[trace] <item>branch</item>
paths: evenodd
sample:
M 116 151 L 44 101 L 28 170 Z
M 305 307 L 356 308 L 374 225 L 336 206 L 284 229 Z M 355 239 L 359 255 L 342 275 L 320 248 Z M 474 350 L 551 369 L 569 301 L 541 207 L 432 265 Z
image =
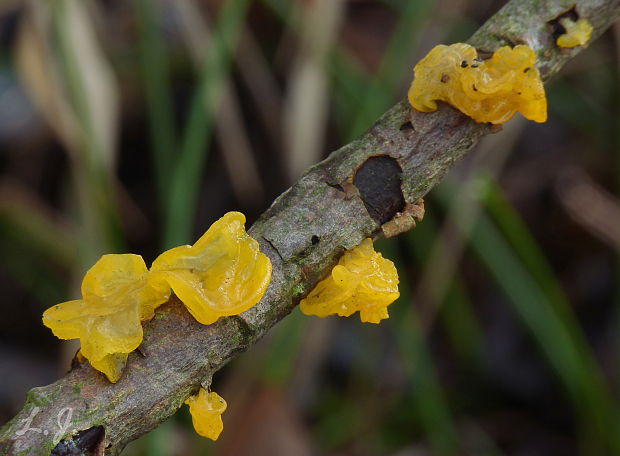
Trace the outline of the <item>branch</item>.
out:
M 28 393 L 24 407 L 0 432 L 0 454 L 22 454 L 35 455 L 62 454 L 68 448 L 81 449 L 85 454 L 117 454 L 131 441 L 151 430 L 172 415 L 201 384 L 209 384 L 213 374 L 235 356 L 253 344 L 296 306 L 300 298 L 328 273 L 344 250 L 358 245 L 365 237 L 380 237 L 384 223 L 391 236 L 412 226 L 402 219 L 415 212 L 415 205 L 442 177 L 451 166 L 474 146 L 482 136 L 498 130 L 488 124 L 479 124 L 443 103 L 437 112 L 425 114 L 411 110 L 406 101 L 401 101 L 386 113 L 361 137 L 331 154 L 326 160 L 314 166 L 291 188 L 279 197 L 249 230 L 273 263 L 273 280 L 260 303 L 240 316 L 224 318 L 209 327 L 197 323 L 174 297 L 158 310 L 154 318 L 145 324 L 143 345 L 131 354 L 121 381 L 112 385 L 86 363 L 75 367 L 63 378 L 50 385 L 33 389 Z M 537 52 L 539 70 L 544 80 L 549 79 L 583 48 L 562 50 L 555 46 L 557 17 L 573 9 L 574 2 L 563 0 L 512 0 L 473 35 L 469 42 L 483 52 L 491 52 L 500 46 L 526 43 Z M 594 26 L 593 41 L 620 16 L 620 0 L 584 0 L 577 3 L 576 12 Z

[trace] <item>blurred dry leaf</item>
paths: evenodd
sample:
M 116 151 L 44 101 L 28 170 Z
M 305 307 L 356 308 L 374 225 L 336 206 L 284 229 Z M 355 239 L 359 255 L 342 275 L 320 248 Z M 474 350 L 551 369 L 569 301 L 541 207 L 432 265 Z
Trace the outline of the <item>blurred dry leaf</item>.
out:
M 31 98 L 68 150 L 75 154 L 82 149 L 82 139 L 79 130 L 84 121 L 90 121 L 99 157 L 90 157 L 104 164 L 109 169 L 114 165 L 118 126 L 118 87 L 110 65 L 103 54 L 102 48 L 94 31 L 94 26 L 87 9 L 87 3 L 77 0 L 64 0 L 51 3 L 33 0 L 27 3 L 26 14 L 19 30 L 17 46 L 17 66 L 24 84 Z M 69 101 L 70 97 L 66 94 L 68 81 L 63 81 L 61 75 L 59 57 L 54 51 L 49 38 L 53 35 L 53 16 L 58 13 L 59 27 L 65 35 L 71 61 L 79 64 L 76 73 L 83 97 L 88 119 L 78 119 L 79 115 Z M 94 3 L 88 5 L 94 8 Z
M 573 220 L 597 238 L 615 249 L 620 250 L 620 202 L 617 198 L 595 183 L 581 168 L 567 168 L 560 173 L 556 181 L 554 189 L 557 197 L 564 208 Z
M 284 110 L 283 118 L 285 122 L 285 148 L 288 152 L 288 167 L 289 180 L 294 181 L 308 167 L 320 160 L 323 150 L 328 114 L 328 82 L 325 67 L 327 55 L 338 35 L 345 11 L 345 2 L 341 0 L 316 0 L 316 1 L 296 3 L 299 20 L 294 22 L 300 24 L 299 36 L 301 40 L 299 52 L 292 68 Z
M 16 52 L 17 67 L 23 84 L 31 99 L 44 116 L 55 133 L 70 151 L 75 152 L 75 146 L 78 142 L 79 135 L 71 109 L 63 93 L 60 89 L 60 83 L 59 76 L 52 59 L 49 44 L 45 39 L 41 29 L 38 25 L 33 10 L 28 13 L 22 20 L 17 39 Z

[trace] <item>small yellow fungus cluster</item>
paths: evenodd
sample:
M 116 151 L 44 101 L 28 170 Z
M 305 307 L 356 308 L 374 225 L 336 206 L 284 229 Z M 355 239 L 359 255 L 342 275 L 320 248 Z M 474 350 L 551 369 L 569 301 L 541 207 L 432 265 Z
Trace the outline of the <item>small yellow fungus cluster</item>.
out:
M 409 101 L 414 108 L 423 112 L 431 112 L 437 109 L 437 101 L 447 102 L 478 122 L 489 122 L 497 125 L 508 121 L 516 112 L 520 112 L 525 118 L 539 122 L 545 122 L 547 117 L 547 104 L 543 85 L 538 71 L 535 66 L 536 58 L 534 51 L 525 45 L 519 45 L 512 48 L 505 46 L 498 49 L 489 60 L 481 60 L 474 47 L 464 43 L 457 43 L 449 46 L 437 45 L 414 67 L 414 79 L 408 94 Z
M 393 263 L 374 250 L 372 240 L 366 238 L 360 245 L 346 252 L 327 278 L 318 283 L 308 296 L 301 301 L 300 308 L 304 314 L 324 317 L 335 314 L 342 316 L 349 316 L 359 310 L 361 322 L 379 323 L 383 319 L 388 318 L 387 306 L 399 297 L 398 286 L 398 274 Z
M 567 32 L 557 38 L 556 43 L 559 46 L 565 48 L 572 48 L 578 46 L 585 46 L 589 41 L 593 30 L 592 26 L 585 18 L 581 18 L 575 21 L 565 16 L 564 18 L 560 19 L 560 23 Z
M 153 263 L 151 269 L 152 280 L 166 282 L 185 305 L 196 320 L 205 325 L 213 323 L 222 316 L 236 315 L 250 308 L 260 300 L 270 281 L 272 267 L 269 258 L 260 252 L 258 242 L 249 236 L 244 229 L 245 217 L 241 213 L 231 212 L 213 224 L 205 234 L 192 246 L 180 246 L 162 253 Z
M 250 308 L 260 300 L 271 279 L 271 264 L 268 258 L 260 252 L 258 242 L 250 237 L 244 230 L 245 217 L 239 212 L 229 212 L 211 226 L 194 245 L 177 247 L 163 253 L 154 262 L 149 272 L 141 256 L 129 254 L 104 255 L 85 275 L 81 287 L 82 299 L 56 304 L 43 313 L 43 322 L 60 339 L 80 339 L 82 354 L 94 368 L 104 373 L 111 382 L 118 381 L 126 362 L 128 354 L 139 346 L 143 337 L 141 322 L 152 317 L 156 308 L 168 300 L 172 289 L 194 317 L 202 324 L 211 324 L 220 317 L 238 314 Z
M 227 408 L 226 401 L 215 392 L 208 392 L 202 387 L 197 394 L 189 397 L 184 403 L 189 405 L 189 410 L 192 417 L 192 421 L 195 431 L 202 436 L 216 441 L 223 430 L 223 422 L 221 416 Z
M 104 255 L 85 275 L 81 287 L 82 299 L 70 301 L 55 305 L 45 311 L 43 315 L 43 322 L 59 339 L 81 339 L 81 353 L 95 369 L 105 373 L 111 382 L 117 382 L 126 363 L 128 354 L 140 345 L 143 335 L 141 321 L 150 318 L 157 307 L 168 299 L 169 290 L 160 288 L 148 280 L 148 270 L 140 255 L 123 254 L 121 255 Z

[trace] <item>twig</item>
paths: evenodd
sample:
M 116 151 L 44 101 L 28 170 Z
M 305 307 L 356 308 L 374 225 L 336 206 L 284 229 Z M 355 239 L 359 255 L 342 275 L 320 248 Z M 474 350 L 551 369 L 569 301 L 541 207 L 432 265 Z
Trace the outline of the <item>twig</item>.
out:
M 353 247 L 367 237 L 380 235 L 382 223 L 391 220 L 401 211 L 409 209 L 434 186 L 454 163 L 470 150 L 482 136 L 494 131 L 490 125 L 477 123 L 445 104 L 436 113 L 424 114 L 412 111 L 406 101 L 401 101 L 379 119 L 367 133 L 333 153 L 324 161 L 313 167 L 290 189 L 279 197 L 249 230 L 273 263 L 273 279 L 261 302 L 240 316 L 222 319 L 210 326 L 199 325 L 174 298 L 160 309 L 154 318 L 145 324 L 145 337 L 140 352 L 131 354 L 124 375 L 118 383 L 110 384 L 87 364 L 79 365 L 56 383 L 29 391 L 24 409 L 0 431 L 0 454 L 48 455 L 62 438 L 64 447 L 90 441 L 83 454 L 94 454 L 103 437 L 106 454 L 118 454 L 126 444 L 154 428 L 174 413 L 186 397 L 211 380 L 213 373 L 262 337 L 272 326 L 289 313 L 298 302 L 333 266 L 344 249 Z M 504 44 L 527 43 L 537 52 L 539 70 L 546 81 L 583 48 L 562 51 L 554 45 L 553 28 L 547 23 L 574 7 L 574 2 L 561 0 L 512 0 L 483 26 L 469 41 L 481 51 L 490 52 Z M 577 4 L 576 11 L 594 26 L 594 40 L 620 16 L 620 0 L 585 0 Z M 400 178 L 402 186 L 386 188 L 382 183 Z M 89 431 L 89 438 L 74 439 L 79 431 Z

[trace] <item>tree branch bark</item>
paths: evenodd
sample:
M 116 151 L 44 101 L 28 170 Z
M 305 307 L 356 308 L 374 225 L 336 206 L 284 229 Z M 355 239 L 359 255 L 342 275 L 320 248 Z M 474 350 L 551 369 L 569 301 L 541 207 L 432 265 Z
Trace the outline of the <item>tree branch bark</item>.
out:
M 413 111 L 404 99 L 387 112 L 361 137 L 331 154 L 327 159 L 309 169 L 295 185 L 279 197 L 249 230 L 273 263 L 273 280 L 261 302 L 240 316 L 224 318 L 209 327 L 197 323 L 174 297 L 158 310 L 154 318 L 145 324 L 144 341 L 139 352 L 130 354 L 125 372 L 119 383 L 111 384 L 86 363 L 75 367 L 65 377 L 50 385 L 31 389 L 22 410 L 0 430 L 0 454 L 49 455 L 52 451 L 59 455 L 67 448 L 78 448 L 85 454 L 118 454 L 127 443 L 148 432 L 172 415 L 201 384 L 209 384 L 213 374 L 235 356 L 248 348 L 291 311 L 303 295 L 328 273 L 344 250 L 357 246 L 365 237 L 377 237 L 382 234 L 381 225 L 410 210 L 481 137 L 498 129 L 488 124 L 479 124 L 444 103 L 437 112 L 425 114 Z M 469 42 L 481 51 L 490 53 L 500 46 L 526 43 L 537 52 L 539 69 L 544 80 L 548 80 L 584 48 L 562 49 L 555 46 L 555 19 L 573 9 L 575 2 L 563 0 L 512 0 L 473 35 Z M 593 41 L 620 16 L 620 0 L 577 0 L 576 11 L 579 16 L 587 18 L 594 27 Z M 406 228 L 408 223 L 391 223 L 390 234 Z

